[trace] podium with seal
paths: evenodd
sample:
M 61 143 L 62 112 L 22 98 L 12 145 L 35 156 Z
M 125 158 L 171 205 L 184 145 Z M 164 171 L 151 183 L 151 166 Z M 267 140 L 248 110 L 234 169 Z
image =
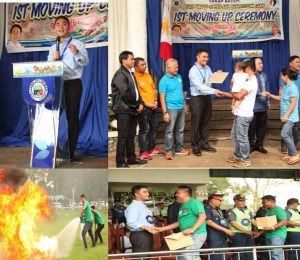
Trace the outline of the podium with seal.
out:
M 21 78 L 23 83 L 23 93 L 24 99 L 28 107 L 28 113 L 32 148 L 31 151 L 30 168 L 55 168 L 57 157 L 66 159 L 70 159 L 68 147 L 68 141 L 60 144 L 58 137 L 61 105 L 63 101 L 63 80 L 64 76 L 72 76 L 76 73 L 61 61 L 48 61 L 44 62 L 35 62 L 13 63 L 13 78 Z

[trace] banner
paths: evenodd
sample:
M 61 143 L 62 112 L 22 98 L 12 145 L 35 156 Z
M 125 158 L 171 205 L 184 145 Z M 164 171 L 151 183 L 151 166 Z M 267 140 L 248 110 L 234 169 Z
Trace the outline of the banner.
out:
M 282 0 L 172 0 L 171 13 L 172 43 L 191 42 L 207 42 L 216 43 L 262 41 L 275 39 L 280 40 L 284 39 L 282 20 Z
M 48 3 L 44 2 L 34 3 L 6 3 L 6 48 L 9 53 L 19 52 L 40 51 L 49 50 L 49 47 L 54 44 L 57 36 L 54 27 L 55 18 L 61 16 L 67 16 L 70 22 L 70 31 L 73 37 L 83 42 L 87 48 L 104 46 L 108 46 L 108 5 L 107 0 L 102 2 L 92 3 L 85 2 L 83 3 L 73 3 L 69 2 L 63 3 Z

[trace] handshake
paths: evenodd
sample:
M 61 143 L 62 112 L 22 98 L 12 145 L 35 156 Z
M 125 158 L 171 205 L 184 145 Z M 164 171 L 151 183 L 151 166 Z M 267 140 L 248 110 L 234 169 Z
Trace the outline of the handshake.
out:
M 142 227 L 143 230 L 148 232 L 154 235 L 160 232 L 162 232 L 161 228 L 157 227 L 143 226 L 145 227 Z
M 232 98 L 232 97 L 231 93 L 221 91 L 217 89 L 216 89 L 214 93 L 214 95 L 218 97 L 223 97 L 221 96 L 226 97 Z

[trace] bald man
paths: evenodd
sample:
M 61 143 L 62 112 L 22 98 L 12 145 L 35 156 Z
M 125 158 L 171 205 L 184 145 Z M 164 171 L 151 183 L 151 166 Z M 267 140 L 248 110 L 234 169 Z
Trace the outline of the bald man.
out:
M 165 131 L 165 158 L 168 160 L 174 160 L 173 142 L 174 140 L 173 135 L 174 130 L 176 138 L 175 150 L 175 154 L 182 155 L 189 155 L 189 151 L 184 149 L 184 137 L 185 115 L 187 108 L 185 102 L 185 94 L 183 90 L 182 78 L 178 73 L 178 64 L 177 60 L 173 59 L 168 59 L 166 62 L 166 73 L 160 81 L 159 86 L 160 100 L 163 113 L 163 119 L 166 124 Z

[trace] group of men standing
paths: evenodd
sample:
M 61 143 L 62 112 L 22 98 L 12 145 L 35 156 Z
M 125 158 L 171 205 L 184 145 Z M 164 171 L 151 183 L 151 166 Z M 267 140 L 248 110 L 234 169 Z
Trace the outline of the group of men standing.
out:
M 234 203 L 233 207 L 225 213 L 221 208 L 221 204 L 223 200 L 223 195 L 219 194 L 211 194 L 204 203 L 192 197 L 192 189 L 187 186 L 178 186 L 175 193 L 176 201 L 168 207 L 168 225 L 161 227 L 156 226 L 157 222 L 154 218 L 153 213 L 147 206 L 145 202 L 149 199 L 149 191 L 147 186 L 141 185 L 137 185 L 132 188 L 133 201 L 125 211 L 127 226 L 130 230 L 130 240 L 133 252 L 149 252 L 153 251 L 153 234 L 166 231 L 181 232 L 185 235 L 191 235 L 195 244 L 182 249 L 200 249 L 206 241 L 208 248 L 227 248 L 229 244 L 233 247 L 250 247 L 255 245 L 255 238 L 264 236 L 262 244 L 272 246 L 280 246 L 285 244 L 294 245 L 300 243 L 300 217 L 297 207 L 300 205 L 298 199 L 292 198 L 287 201 L 287 206 L 285 210 L 276 205 L 276 198 L 271 195 L 262 196 L 262 206 L 254 217 L 251 210 L 246 207 L 246 197 L 242 194 L 236 194 L 233 199 Z M 256 217 L 275 216 L 277 221 L 275 225 L 261 230 L 257 230 Z M 271 260 L 285 260 L 283 249 L 279 247 L 270 251 Z M 238 253 L 234 253 L 234 259 L 251 260 L 254 254 L 243 251 Z M 226 252 L 219 251 L 210 255 L 210 259 L 215 260 L 221 260 L 226 259 Z M 183 259 L 200 259 L 199 253 L 183 253 Z M 288 252 L 289 259 L 298 259 L 300 256 L 300 251 L 290 250 Z M 265 254 L 263 259 L 269 259 L 268 254 Z
M 250 153 L 256 151 L 263 153 L 268 153 L 263 144 L 266 132 L 268 111 L 270 107 L 270 98 L 263 94 L 270 91 L 270 84 L 267 76 L 263 71 L 263 62 L 261 58 L 254 58 L 244 62 L 244 70 L 248 77 L 244 87 L 238 92 L 226 93 L 212 87 L 210 80 L 213 73 L 207 64 L 209 59 L 209 52 L 204 49 L 199 49 L 196 54 L 196 61 L 189 71 L 190 91 L 190 101 L 188 106 L 185 102 L 186 98 L 181 77 L 178 73 L 178 62 L 174 59 L 166 60 L 166 73 L 160 80 L 158 88 L 161 107 L 165 124 L 165 135 L 164 140 L 165 152 L 156 148 L 156 142 L 158 123 L 157 111 L 158 103 L 158 92 L 151 76 L 146 70 L 148 66 L 143 58 L 135 58 L 132 52 L 126 51 L 122 52 L 119 57 L 121 67 L 115 74 L 111 82 L 113 102 L 113 109 L 116 115 L 118 123 L 118 138 L 116 154 L 116 161 L 117 167 L 127 167 L 131 164 L 144 164 L 151 160 L 153 155 L 164 155 L 167 160 L 173 160 L 175 155 L 190 155 L 189 151 L 184 148 L 184 139 L 185 117 L 189 106 L 191 113 L 191 143 L 192 153 L 197 156 L 201 156 L 203 150 L 216 153 L 216 149 L 209 145 L 209 137 L 212 108 L 211 95 L 230 97 L 240 101 L 234 112 L 234 121 L 231 133 L 234 145 L 234 153 L 232 157 L 228 158 L 227 162 L 243 167 L 251 166 Z M 300 73 L 300 57 L 292 56 L 289 61 L 289 67 L 296 72 Z M 137 123 L 139 124 L 138 138 L 140 150 L 139 157 L 135 155 L 134 141 Z M 298 123 L 294 128 L 295 143 L 297 139 Z M 287 152 L 286 146 L 282 143 L 282 152 Z M 175 150 L 173 147 L 175 138 Z

